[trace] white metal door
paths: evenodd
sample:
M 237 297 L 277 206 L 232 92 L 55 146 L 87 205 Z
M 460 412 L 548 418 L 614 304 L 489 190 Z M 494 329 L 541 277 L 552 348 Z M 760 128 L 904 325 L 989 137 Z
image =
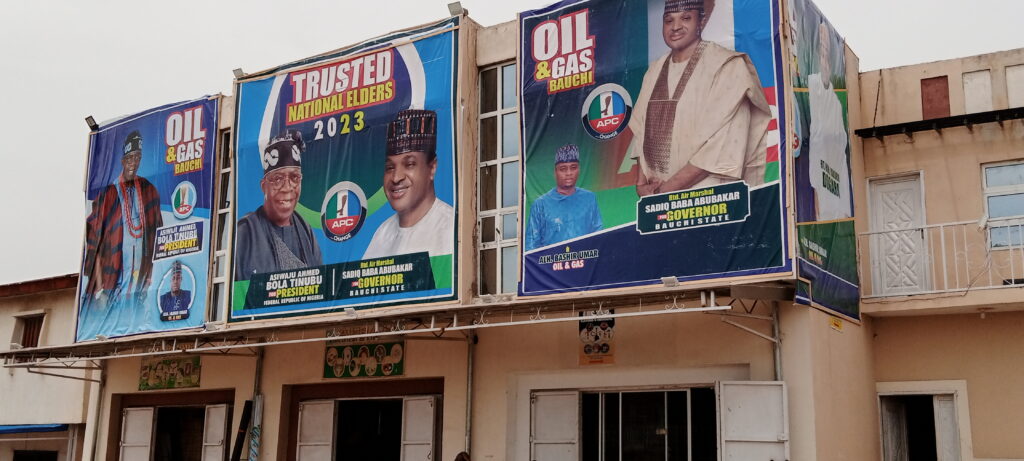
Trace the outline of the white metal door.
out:
M 539 392 L 531 394 L 531 431 L 530 436 L 532 461 L 578 461 L 579 419 L 579 393 L 574 391 L 562 391 L 558 392 Z
M 120 447 L 120 461 L 150 461 L 155 409 L 151 406 L 142 408 L 127 408 L 123 410 Z
M 961 452 L 959 427 L 955 404 L 955 398 L 953 394 L 933 395 L 933 408 L 935 424 L 937 455 L 937 461 L 961 461 Z
M 297 461 L 328 461 L 332 459 L 333 455 L 334 423 L 335 419 L 335 400 L 319 400 L 317 401 L 308 401 L 300 403 L 298 435 Z
M 719 429 L 721 445 L 720 459 L 724 461 L 785 461 L 789 459 L 787 398 L 784 382 L 747 382 L 719 382 L 716 387 L 718 403 Z
M 874 294 L 891 295 L 927 291 L 930 286 L 927 267 L 928 261 L 924 225 L 924 208 L 920 177 L 915 175 L 910 177 L 871 181 L 871 231 L 876 232 L 871 240 L 872 280 Z
M 437 398 L 432 396 L 421 397 L 407 397 L 403 399 L 402 440 L 401 461 L 430 461 L 433 456 L 435 411 Z
M 202 461 L 224 461 L 226 453 L 226 444 L 225 442 L 227 431 L 228 416 L 227 418 L 228 405 L 224 404 L 208 405 L 205 409 L 205 414 L 203 438 Z

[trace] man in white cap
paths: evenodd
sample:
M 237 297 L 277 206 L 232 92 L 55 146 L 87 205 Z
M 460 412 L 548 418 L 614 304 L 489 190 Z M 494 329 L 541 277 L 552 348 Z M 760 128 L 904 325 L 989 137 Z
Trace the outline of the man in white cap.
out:
M 755 69 L 747 55 L 727 49 L 701 38 L 714 6 L 714 0 L 666 0 L 662 20 L 662 35 L 670 51 L 650 65 L 643 82 L 629 126 L 634 136 L 633 157 L 638 159 L 637 194 L 642 196 L 742 180 L 753 186 L 763 184 L 766 159 L 766 135 L 771 113 Z
M 238 221 L 236 235 L 235 280 L 248 280 L 253 274 L 274 272 L 304 268 L 322 264 L 321 251 L 311 228 L 295 211 L 301 192 L 302 173 L 301 158 L 305 148 L 300 132 L 289 130 L 270 141 L 263 154 L 264 175 L 259 184 L 264 194 L 264 204 Z
M 816 220 L 823 221 L 848 218 L 852 217 L 852 203 L 850 199 L 850 179 L 847 154 L 848 135 L 843 116 L 843 109 L 831 81 L 831 34 L 826 23 L 822 21 L 818 26 L 819 52 L 819 68 L 817 73 L 808 76 L 808 84 L 810 115 L 810 137 L 808 146 L 809 178 L 814 191 L 816 211 Z
M 436 142 L 437 136 L 437 113 L 432 110 L 408 109 L 398 113 L 395 120 L 389 123 L 387 131 L 386 152 L 383 179 L 383 188 L 388 201 L 396 213 L 381 224 L 374 234 L 364 254 L 363 259 L 427 252 L 430 256 L 453 254 L 454 249 L 454 209 L 435 195 L 434 182 L 437 166 Z
M 574 144 L 567 144 L 556 151 L 554 174 L 556 181 L 555 187 L 535 200 L 531 205 L 529 218 L 525 231 L 526 235 L 525 246 L 526 251 L 575 238 L 601 230 L 603 225 L 595 194 L 576 185 L 579 176 L 580 158 L 579 148 Z

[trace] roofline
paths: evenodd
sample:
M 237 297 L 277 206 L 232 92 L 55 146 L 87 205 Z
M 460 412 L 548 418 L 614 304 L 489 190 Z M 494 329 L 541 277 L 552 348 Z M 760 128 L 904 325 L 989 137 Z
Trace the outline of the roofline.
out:
M 76 288 L 78 283 L 79 275 L 76 273 L 47 278 L 20 282 L 10 284 L 0 285 L 0 298 L 4 298 L 36 294 L 72 288 Z

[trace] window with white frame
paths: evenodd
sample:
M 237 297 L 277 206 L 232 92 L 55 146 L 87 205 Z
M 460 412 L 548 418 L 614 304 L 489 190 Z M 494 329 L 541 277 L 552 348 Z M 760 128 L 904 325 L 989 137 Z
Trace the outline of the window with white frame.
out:
M 513 62 L 482 69 L 480 76 L 478 211 L 479 249 L 479 295 L 515 293 L 518 277 L 518 216 L 519 194 L 519 125 L 517 109 L 516 67 Z
M 1024 233 L 1022 229 L 1024 225 L 1024 160 L 1004 163 L 983 165 L 983 173 L 985 204 L 985 208 L 988 219 L 990 248 L 1007 248 L 1024 246 Z
M 231 278 L 230 263 L 231 234 L 233 229 L 233 178 L 231 144 L 231 130 L 223 130 L 220 134 L 219 159 L 217 181 L 217 190 L 215 228 L 216 236 L 214 242 L 212 283 L 208 313 L 210 321 L 219 321 L 226 310 L 226 305 L 230 279 Z

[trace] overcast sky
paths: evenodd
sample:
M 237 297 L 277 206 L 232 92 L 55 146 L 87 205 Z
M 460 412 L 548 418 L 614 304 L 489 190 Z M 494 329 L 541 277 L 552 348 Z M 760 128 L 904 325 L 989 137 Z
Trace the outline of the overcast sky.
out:
M 254 71 L 347 45 L 390 31 L 447 17 L 446 0 L 381 0 L 362 2 L 340 0 L 292 2 L 258 0 L 146 2 L 122 0 L 79 1 L 5 0 L 0 8 L 0 89 L 0 152 L 0 216 L 0 284 L 50 277 L 78 271 L 85 214 L 83 184 L 88 129 L 83 120 L 89 114 L 101 121 L 171 102 L 219 92 L 230 93 L 234 67 Z M 861 59 L 861 71 L 1024 47 L 1021 19 L 1024 15 L 1024 0 L 816 0 L 818 4 Z M 547 0 L 462 0 L 473 19 L 486 26 L 515 19 L 516 12 L 549 4 Z

